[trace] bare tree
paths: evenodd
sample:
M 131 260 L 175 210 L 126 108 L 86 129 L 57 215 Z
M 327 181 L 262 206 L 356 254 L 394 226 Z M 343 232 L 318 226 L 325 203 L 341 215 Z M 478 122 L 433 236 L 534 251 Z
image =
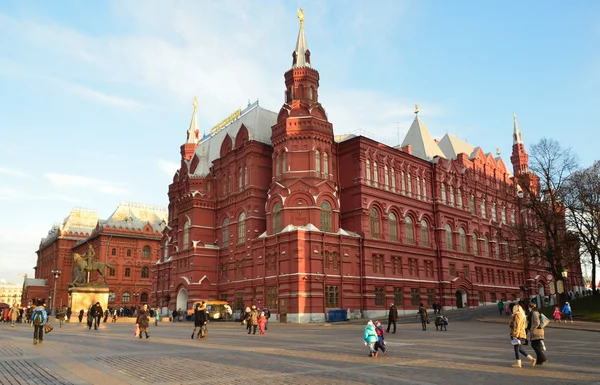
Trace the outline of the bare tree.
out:
M 592 291 L 596 295 L 596 272 L 597 260 L 600 253 L 600 161 L 596 161 L 591 167 L 574 173 L 569 179 L 564 194 L 567 213 L 567 222 L 570 227 L 576 229 L 581 245 L 583 253 L 589 257 L 592 267 Z

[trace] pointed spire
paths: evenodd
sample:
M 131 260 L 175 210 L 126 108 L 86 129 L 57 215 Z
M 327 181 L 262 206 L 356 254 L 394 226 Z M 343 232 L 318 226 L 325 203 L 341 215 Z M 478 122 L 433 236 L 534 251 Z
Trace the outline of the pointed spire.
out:
M 199 138 L 199 131 L 197 125 L 197 119 L 196 115 L 197 107 L 197 99 L 195 96 L 193 99 L 193 113 L 191 121 L 190 126 L 187 132 L 187 139 L 186 143 L 190 144 L 194 144 L 198 142 Z
M 426 127 L 419 117 L 418 114 L 418 105 L 415 105 L 415 118 L 405 137 L 400 147 L 411 146 L 413 155 L 422 159 L 430 161 L 436 156 L 445 157 L 443 152 L 428 131 Z
M 516 115 L 513 111 L 514 124 L 513 143 L 514 144 L 522 144 L 522 140 L 520 131 L 518 125 L 516 117 Z
M 299 8 L 297 11 L 300 24 L 299 32 L 296 47 L 293 53 L 293 63 L 292 68 L 297 68 L 306 67 L 311 68 L 310 57 L 310 52 L 307 45 L 303 26 L 304 22 L 304 13 L 302 8 Z

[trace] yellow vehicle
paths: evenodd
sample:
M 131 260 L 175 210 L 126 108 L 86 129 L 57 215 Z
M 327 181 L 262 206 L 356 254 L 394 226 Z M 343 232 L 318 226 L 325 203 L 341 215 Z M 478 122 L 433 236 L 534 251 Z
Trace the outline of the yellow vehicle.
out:
M 206 311 L 209 319 L 214 320 L 224 320 L 230 318 L 230 314 L 231 309 L 226 301 L 210 300 L 206 300 Z M 193 303 L 192 309 L 187 310 L 188 315 L 193 316 L 196 305 L 203 301 L 197 301 Z

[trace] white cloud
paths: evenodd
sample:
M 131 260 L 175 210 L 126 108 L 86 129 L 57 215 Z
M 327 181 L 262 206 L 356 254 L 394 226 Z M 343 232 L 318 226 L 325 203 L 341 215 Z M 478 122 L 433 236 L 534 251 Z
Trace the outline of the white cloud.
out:
M 21 178 L 29 179 L 33 180 L 34 178 L 30 175 L 24 172 L 17 169 L 1 166 L 0 167 L 0 174 L 2 174 L 14 176 Z
M 124 195 L 128 193 L 128 190 L 115 183 L 84 176 L 53 173 L 45 173 L 44 177 L 51 181 L 55 186 L 64 187 L 73 186 L 95 190 L 108 195 Z
M 169 161 L 161 158 L 157 160 L 157 165 L 160 170 L 166 173 L 169 177 L 173 177 L 175 173 L 179 168 L 180 164 L 175 162 Z
M 30 192 L 22 191 L 12 188 L 1 187 L 0 190 L 0 201 L 21 202 L 44 201 L 62 201 L 72 203 L 80 203 L 81 201 L 75 198 L 70 197 L 65 195 L 59 194 L 38 193 L 34 194 Z
M 95 100 L 104 104 L 111 105 L 119 108 L 130 109 L 137 109 L 147 107 L 146 105 L 140 102 L 130 99 L 114 96 L 89 88 L 79 85 L 71 83 L 58 79 L 54 79 L 54 81 L 60 84 L 64 88 L 76 94 L 87 98 L 88 99 Z

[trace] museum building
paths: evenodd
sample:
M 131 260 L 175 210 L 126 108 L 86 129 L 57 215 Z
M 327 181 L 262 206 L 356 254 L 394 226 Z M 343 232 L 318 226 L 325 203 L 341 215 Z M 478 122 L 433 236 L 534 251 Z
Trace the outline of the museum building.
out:
M 549 280 L 543 268 L 525 264 L 517 239 L 506 239 L 506 228 L 532 217 L 518 206 L 516 182 L 503 160 L 448 133 L 439 141 L 432 138 L 416 110 L 415 117 L 401 145 L 394 148 L 359 135 L 336 135 L 319 98 L 319 73 L 313 68 L 302 19 L 291 68 L 284 74 L 285 100 L 278 113 L 265 109 L 256 102 L 235 112 L 200 138 L 195 103 L 186 142 L 181 146 L 181 165 L 168 189 L 168 222 L 161 241 L 161 257 L 152 265 L 152 305 L 165 309 L 188 308 L 199 299 L 220 299 L 230 302 L 235 312 L 251 305 L 269 308 L 279 322 L 324 322 L 329 310 L 346 309 L 366 317 L 383 317 L 392 302 L 400 312 L 414 313 L 420 304 L 440 303 L 445 307 L 477 306 L 534 294 L 549 295 Z M 515 116 L 511 162 L 515 173 L 536 184 L 537 178 L 528 171 L 528 158 Z M 580 266 L 572 266 L 569 279 L 573 289 L 582 286 Z

